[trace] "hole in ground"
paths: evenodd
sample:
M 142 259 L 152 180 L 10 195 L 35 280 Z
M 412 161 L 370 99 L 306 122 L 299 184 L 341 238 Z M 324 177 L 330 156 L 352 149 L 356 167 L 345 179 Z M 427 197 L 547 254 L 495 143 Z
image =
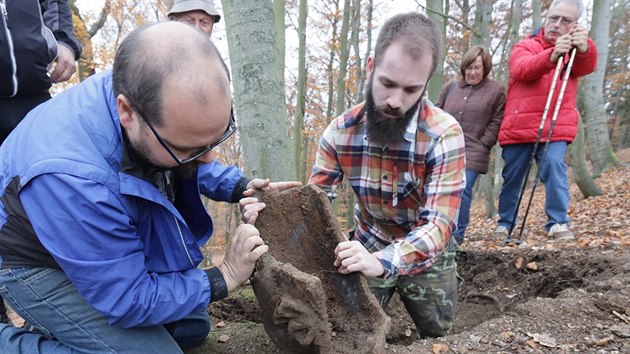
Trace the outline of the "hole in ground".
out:
M 611 262 L 600 259 L 588 259 L 581 253 L 568 252 L 564 253 L 550 251 L 512 250 L 508 252 L 469 252 L 467 262 L 462 259 L 458 263 L 458 272 L 464 281 L 460 285 L 456 318 L 452 334 L 471 330 L 483 323 L 498 316 L 503 312 L 510 312 L 514 306 L 536 297 L 556 298 L 563 290 L 570 288 L 593 288 L 600 277 L 609 277 L 613 272 Z M 255 298 L 249 293 L 252 289 L 246 286 L 243 297 L 240 292 L 210 306 L 209 311 L 215 321 L 219 320 L 262 323 L 261 313 Z M 392 327 L 387 339 L 387 343 L 399 345 L 411 345 L 415 338 L 415 327 L 399 298 L 395 295 L 386 311 L 392 320 Z

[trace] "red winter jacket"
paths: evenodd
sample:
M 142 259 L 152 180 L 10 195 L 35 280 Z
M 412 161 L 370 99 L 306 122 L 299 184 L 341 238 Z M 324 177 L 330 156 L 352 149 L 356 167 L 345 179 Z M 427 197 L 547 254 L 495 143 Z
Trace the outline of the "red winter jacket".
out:
M 543 38 L 543 29 L 538 34 L 523 40 L 514 45 L 510 59 L 509 66 L 510 73 L 508 93 L 504 116 L 499 134 L 499 142 L 501 146 L 514 144 L 529 143 L 535 142 L 556 65 L 549 60 L 554 47 Z M 578 78 L 591 73 L 595 70 L 597 59 L 597 49 L 594 42 L 589 37 L 588 44 L 588 50 L 584 53 L 577 52 L 558 115 L 550 141 L 566 141 L 571 143 L 577 134 L 578 113 L 576 107 L 576 98 Z M 540 142 L 546 142 L 563 77 L 562 72 L 555 87 L 555 93 L 551 102 Z M 568 63 L 569 55 L 565 55 L 565 63 Z

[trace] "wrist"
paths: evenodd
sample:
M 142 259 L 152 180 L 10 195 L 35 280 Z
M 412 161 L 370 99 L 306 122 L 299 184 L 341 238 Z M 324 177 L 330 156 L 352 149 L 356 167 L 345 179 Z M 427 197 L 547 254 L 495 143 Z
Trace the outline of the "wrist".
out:
M 205 271 L 209 281 L 211 292 L 211 297 L 210 302 L 215 302 L 227 297 L 229 291 L 229 287 L 221 271 L 218 267 L 213 267 L 208 269 L 204 270 Z
M 375 270 L 377 275 L 374 276 L 378 277 L 383 277 L 383 276 L 385 273 L 385 269 L 381 261 L 380 256 L 378 252 L 376 252 L 372 254 L 374 257 L 376 261 L 375 264 Z

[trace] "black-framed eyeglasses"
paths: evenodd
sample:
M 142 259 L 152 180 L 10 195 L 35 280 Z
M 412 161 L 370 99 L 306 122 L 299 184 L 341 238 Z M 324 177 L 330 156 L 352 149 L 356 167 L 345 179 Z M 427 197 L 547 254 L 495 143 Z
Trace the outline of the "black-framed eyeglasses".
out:
M 217 146 L 222 143 L 226 140 L 236 132 L 236 128 L 235 119 L 232 106 L 230 113 L 229 123 L 226 130 L 217 141 L 195 153 L 189 157 L 182 159 L 177 156 L 172 150 L 166 142 L 158 133 L 155 129 L 144 117 L 140 112 L 136 110 L 141 119 L 146 123 L 157 139 L 158 141 L 175 161 L 180 165 L 188 163 L 193 161 L 199 158 L 213 149 Z
M 561 20 L 561 24 L 565 26 L 567 26 L 575 22 L 575 20 L 562 16 L 557 15 L 554 15 L 547 17 L 547 22 L 548 20 L 550 24 L 554 24 L 557 23 L 558 20 Z

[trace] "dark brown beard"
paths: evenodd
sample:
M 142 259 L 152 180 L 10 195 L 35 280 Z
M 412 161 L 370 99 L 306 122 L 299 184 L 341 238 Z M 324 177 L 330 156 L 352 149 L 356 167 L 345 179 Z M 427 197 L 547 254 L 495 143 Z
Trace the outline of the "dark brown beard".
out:
M 418 109 L 419 102 L 423 95 L 406 113 L 399 109 L 393 109 L 387 105 L 383 106 L 376 106 L 372 93 L 372 80 L 370 80 L 367 87 L 365 108 L 367 116 L 367 129 L 369 141 L 382 146 L 394 146 L 403 141 L 405 132 L 410 122 Z M 384 112 L 389 115 L 394 115 L 398 118 L 394 119 L 382 116 Z

